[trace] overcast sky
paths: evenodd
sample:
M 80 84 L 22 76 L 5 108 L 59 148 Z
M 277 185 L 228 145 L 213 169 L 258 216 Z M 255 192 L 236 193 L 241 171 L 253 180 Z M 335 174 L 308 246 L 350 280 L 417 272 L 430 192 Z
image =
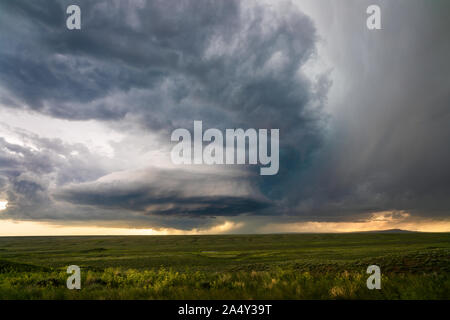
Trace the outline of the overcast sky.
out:
M 14 0 L 0 2 L 0 234 L 83 233 L 83 227 L 96 227 L 98 233 L 130 233 L 150 230 L 155 233 L 190 233 L 316 231 L 345 231 L 400 227 L 428 231 L 450 231 L 450 19 L 450 2 L 443 0 L 385 0 L 235 1 L 231 0 L 115 1 Z M 195 166 L 172 164 L 170 134 L 176 128 L 193 129 L 193 120 L 202 120 L 204 128 L 280 129 L 280 169 L 276 176 L 259 176 L 259 167 L 231 165 Z M 81 30 L 67 30 L 65 9 L 72 3 L 81 7 Z M 366 8 L 372 4 L 380 5 L 382 30 L 368 30 Z

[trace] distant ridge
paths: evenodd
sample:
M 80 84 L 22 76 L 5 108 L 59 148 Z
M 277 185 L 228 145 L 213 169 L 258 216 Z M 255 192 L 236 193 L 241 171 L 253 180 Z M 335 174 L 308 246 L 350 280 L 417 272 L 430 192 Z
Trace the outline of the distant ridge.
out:
M 357 231 L 337 232 L 281 232 L 267 233 L 270 234 L 276 234 L 274 235 L 281 234 L 331 234 L 343 234 L 364 233 L 421 233 L 421 231 L 415 231 L 399 229 L 388 229 L 384 230 L 379 230 L 361 231 Z
M 388 229 L 386 230 L 378 230 L 370 231 L 356 232 L 359 233 L 417 233 L 417 231 L 413 231 L 398 229 Z

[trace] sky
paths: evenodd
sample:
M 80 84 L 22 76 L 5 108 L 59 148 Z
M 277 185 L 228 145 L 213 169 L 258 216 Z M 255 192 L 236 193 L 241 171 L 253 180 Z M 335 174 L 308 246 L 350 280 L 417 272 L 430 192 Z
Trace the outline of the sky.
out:
M 0 235 L 129 234 L 188 234 L 364 231 L 396 228 L 432 232 L 450 232 L 450 77 L 449 2 L 437 0 L 299 0 L 285 1 L 251 0 L 117 1 L 16 0 L 0 2 Z M 259 167 L 248 165 L 176 165 L 171 162 L 171 132 L 177 128 L 193 129 L 194 120 L 201 120 L 204 128 L 280 129 L 280 163 L 278 175 L 259 176 Z M 81 30 L 68 30 L 66 8 L 75 3 L 81 8 Z M 366 8 L 374 3 L 381 8 L 381 30 L 368 30 Z

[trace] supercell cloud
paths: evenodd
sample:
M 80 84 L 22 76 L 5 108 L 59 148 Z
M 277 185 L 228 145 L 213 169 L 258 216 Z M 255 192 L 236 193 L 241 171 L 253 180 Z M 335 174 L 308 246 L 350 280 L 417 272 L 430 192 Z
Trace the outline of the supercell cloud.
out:
M 213 1 L 76 1 L 82 12 L 82 30 L 71 31 L 65 27 L 66 9 L 70 1 L 17 1 L 0 3 L 0 199 L 8 200 L 8 209 L 0 212 L 1 218 L 66 223 L 87 223 L 158 228 L 165 227 L 189 230 L 213 226 L 224 219 L 250 223 L 259 217 L 258 224 L 317 221 L 358 221 L 381 211 L 407 212 L 411 218 L 448 219 L 450 206 L 450 148 L 450 77 L 449 4 L 438 1 L 377 1 L 383 12 L 383 30 L 371 32 L 365 28 L 367 1 L 353 1 L 346 7 L 334 1 L 286 1 L 278 2 L 217 0 Z M 175 166 L 170 163 L 170 133 L 176 128 L 192 128 L 194 120 L 202 120 L 204 128 L 280 128 L 280 170 L 277 176 L 260 176 L 253 166 Z

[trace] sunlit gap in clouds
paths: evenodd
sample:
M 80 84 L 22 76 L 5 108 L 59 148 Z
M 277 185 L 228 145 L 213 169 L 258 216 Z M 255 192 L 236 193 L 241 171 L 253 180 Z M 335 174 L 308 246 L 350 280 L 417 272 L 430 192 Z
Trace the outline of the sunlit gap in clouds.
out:
M 0 211 L 3 210 L 7 209 L 8 203 L 8 201 L 0 201 Z
M 145 228 L 140 229 L 136 228 L 122 227 L 103 227 L 99 226 L 71 225 L 53 224 L 49 222 L 45 222 L 10 220 L 0 220 L 0 236 L 50 236 L 99 235 L 195 235 L 222 234 L 233 233 L 244 225 L 241 223 L 236 223 L 229 221 L 224 221 L 224 223 L 204 229 L 195 228 L 191 230 L 183 230 L 172 228 Z

